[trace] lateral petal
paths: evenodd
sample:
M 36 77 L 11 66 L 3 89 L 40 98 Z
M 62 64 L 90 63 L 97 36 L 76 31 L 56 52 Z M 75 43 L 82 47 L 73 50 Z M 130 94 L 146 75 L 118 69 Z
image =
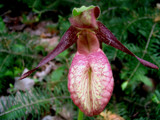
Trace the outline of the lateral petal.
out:
M 109 45 L 122 51 L 128 54 L 137 58 L 140 62 L 142 64 L 147 67 L 149 67 L 155 69 L 159 69 L 158 66 L 155 65 L 147 61 L 140 58 L 134 54 L 129 50 L 119 41 L 117 39 L 112 33 L 110 30 L 105 27 L 102 23 L 98 21 L 97 23 L 98 25 L 98 30 L 95 31 L 96 33 L 97 38 L 101 41 Z
M 37 69 L 45 64 L 56 57 L 56 56 L 68 48 L 72 45 L 77 41 L 77 33 L 79 32 L 75 27 L 71 26 L 70 27 L 64 34 L 61 39 L 61 40 L 54 50 L 52 51 L 45 57 L 41 60 L 37 67 L 25 73 L 21 76 L 19 80 L 20 80 L 28 76 L 32 73 Z

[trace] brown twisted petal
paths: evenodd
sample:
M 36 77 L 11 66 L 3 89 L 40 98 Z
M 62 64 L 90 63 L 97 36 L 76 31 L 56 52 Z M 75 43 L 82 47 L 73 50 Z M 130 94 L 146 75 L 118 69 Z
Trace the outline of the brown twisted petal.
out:
M 101 41 L 109 45 L 122 51 L 128 54 L 137 58 L 140 62 L 142 64 L 147 67 L 149 67 L 155 69 L 159 69 L 158 66 L 155 65 L 147 61 L 140 58 L 134 54 L 129 50 L 119 41 L 117 39 L 111 32 L 111 31 L 104 26 L 101 22 L 97 21 L 98 29 L 99 30 L 95 30 L 97 38 Z
M 25 73 L 21 76 L 19 80 L 23 79 L 28 76 L 32 73 L 37 69 L 45 64 L 56 57 L 56 56 L 68 48 L 72 45 L 77 41 L 77 33 L 79 32 L 75 27 L 71 26 L 70 27 L 65 33 L 62 37 L 61 40 L 54 50 L 52 51 L 45 57 L 41 60 L 37 67 Z

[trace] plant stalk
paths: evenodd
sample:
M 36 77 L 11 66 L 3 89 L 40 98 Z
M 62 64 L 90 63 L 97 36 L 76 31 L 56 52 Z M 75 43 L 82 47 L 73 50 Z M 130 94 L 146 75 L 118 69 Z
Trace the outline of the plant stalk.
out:
M 79 108 L 78 119 L 79 120 L 83 120 L 83 113 Z

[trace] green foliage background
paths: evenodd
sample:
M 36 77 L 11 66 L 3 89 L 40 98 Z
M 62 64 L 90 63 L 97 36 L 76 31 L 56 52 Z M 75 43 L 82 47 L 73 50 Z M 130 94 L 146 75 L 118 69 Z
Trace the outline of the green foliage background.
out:
M 130 50 L 138 56 L 155 64 L 160 68 L 160 22 L 154 22 L 155 18 L 160 15 L 160 10 L 155 7 L 159 0 L 91 0 L 32 0 L 15 0 L 12 5 L 7 4 L 7 0 L 2 0 L 0 4 L 0 64 L 0 94 L 10 97 L 9 102 L 14 100 L 16 104 L 8 105 L 7 107 L 2 105 L 5 110 L 1 111 L 0 118 L 5 119 L 28 118 L 30 114 L 36 119 L 40 119 L 47 110 L 49 111 L 50 106 L 54 104 L 60 108 L 65 104 L 68 104 L 74 108 L 74 119 L 77 119 L 78 109 L 69 98 L 60 100 L 55 97 L 60 97 L 69 96 L 69 93 L 67 89 L 67 82 L 68 64 L 66 64 L 66 59 L 70 65 L 73 55 L 70 54 L 71 51 L 76 51 L 75 47 L 66 51 L 60 55 L 56 57 L 55 62 L 61 63 L 61 67 L 54 71 L 48 76 L 45 79 L 42 83 L 35 83 L 38 88 L 34 88 L 32 96 L 29 92 L 27 97 L 22 91 L 19 95 L 21 97 L 21 102 L 16 100 L 16 93 L 8 94 L 7 89 L 11 87 L 10 85 L 14 83 L 14 78 L 21 75 L 24 68 L 34 68 L 42 58 L 39 54 L 44 56 L 47 55 L 42 46 L 36 46 L 39 36 L 31 36 L 25 32 L 10 32 L 3 22 L 3 14 L 7 9 L 15 12 L 15 8 L 18 11 L 24 11 L 23 7 L 16 8 L 16 4 L 24 5 L 25 10 L 30 11 L 36 14 L 37 20 L 33 22 L 38 22 L 46 20 L 52 20 L 57 22 L 56 28 L 59 30 L 59 35 L 62 36 L 65 31 L 69 28 L 70 24 L 68 20 L 74 7 L 79 7 L 83 5 L 89 6 L 90 5 L 98 5 L 101 9 L 101 14 L 98 20 L 102 22 L 106 27 L 110 29 L 115 36 Z M 127 120 L 133 119 L 136 120 L 156 120 L 160 119 L 160 71 L 147 68 L 140 64 L 135 58 L 107 45 L 103 45 L 103 49 L 111 64 L 115 81 L 115 88 L 111 99 L 109 103 L 106 107 L 107 110 L 120 115 Z M 38 112 L 32 112 L 25 114 L 27 107 L 33 105 L 30 109 L 34 111 L 35 106 L 39 110 L 43 110 Z M 35 99 L 32 102 L 27 102 L 27 106 L 22 106 L 26 102 L 23 99 Z M 84 116 L 84 119 L 89 119 L 89 120 L 97 118 L 97 116 L 91 117 Z M 54 83 L 54 91 L 51 90 L 51 82 Z M 53 15 L 48 15 L 50 11 L 54 13 Z M 147 90 L 143 88 L 147 86 Z M 2 100 L 0 104 L 4 104 Z M 46 14 L 49 17 L 44 17 Z M 33 96 L 35 96 L 36 100 Z

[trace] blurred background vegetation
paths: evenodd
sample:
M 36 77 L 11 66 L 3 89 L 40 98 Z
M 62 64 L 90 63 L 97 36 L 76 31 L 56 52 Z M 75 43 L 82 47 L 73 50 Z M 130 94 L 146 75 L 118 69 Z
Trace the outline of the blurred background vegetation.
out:
M 25 69 L 32 69 L 39 63 L 41 59 L 49 53 L 57 44 L 64 32 L 69 28 L 70 24 L 67 18 L 71 17 L 72 9 L 76 7 L 93 5 L 101 7 L 101 14 L 98 19 L 108 28 L 109 28 L 116 37 L 129 49 L 138 56 L 155 64 L 160 68 L 160 2 L 158 5 L 158 0 L 76 0 L 1 0 L 0 3 L 0 96 L 0 119 L 6 120 L 11 119 L 44 119 L 42 120 L 51 119 L 60 120 L 77 119 L 78 109 L 71 100 L 67 87 L 67 75 L 70 64 L 76 50 L 76 46 L 73 46 L 59 55 L 49 63 L 21 82 L 17 81 Z M 147 68 L 140 64 L 135 58 L 104 44 L 103 49 L 111 64 L 113 72 L 115 83 L 113 94 L 111 99 L 104 112 L 97 116 L 91 117 L 84 116 L 85 120 L 103 119 L 107 120 L 115 118 L 130 120 L 160 120 L 160 71 Z

